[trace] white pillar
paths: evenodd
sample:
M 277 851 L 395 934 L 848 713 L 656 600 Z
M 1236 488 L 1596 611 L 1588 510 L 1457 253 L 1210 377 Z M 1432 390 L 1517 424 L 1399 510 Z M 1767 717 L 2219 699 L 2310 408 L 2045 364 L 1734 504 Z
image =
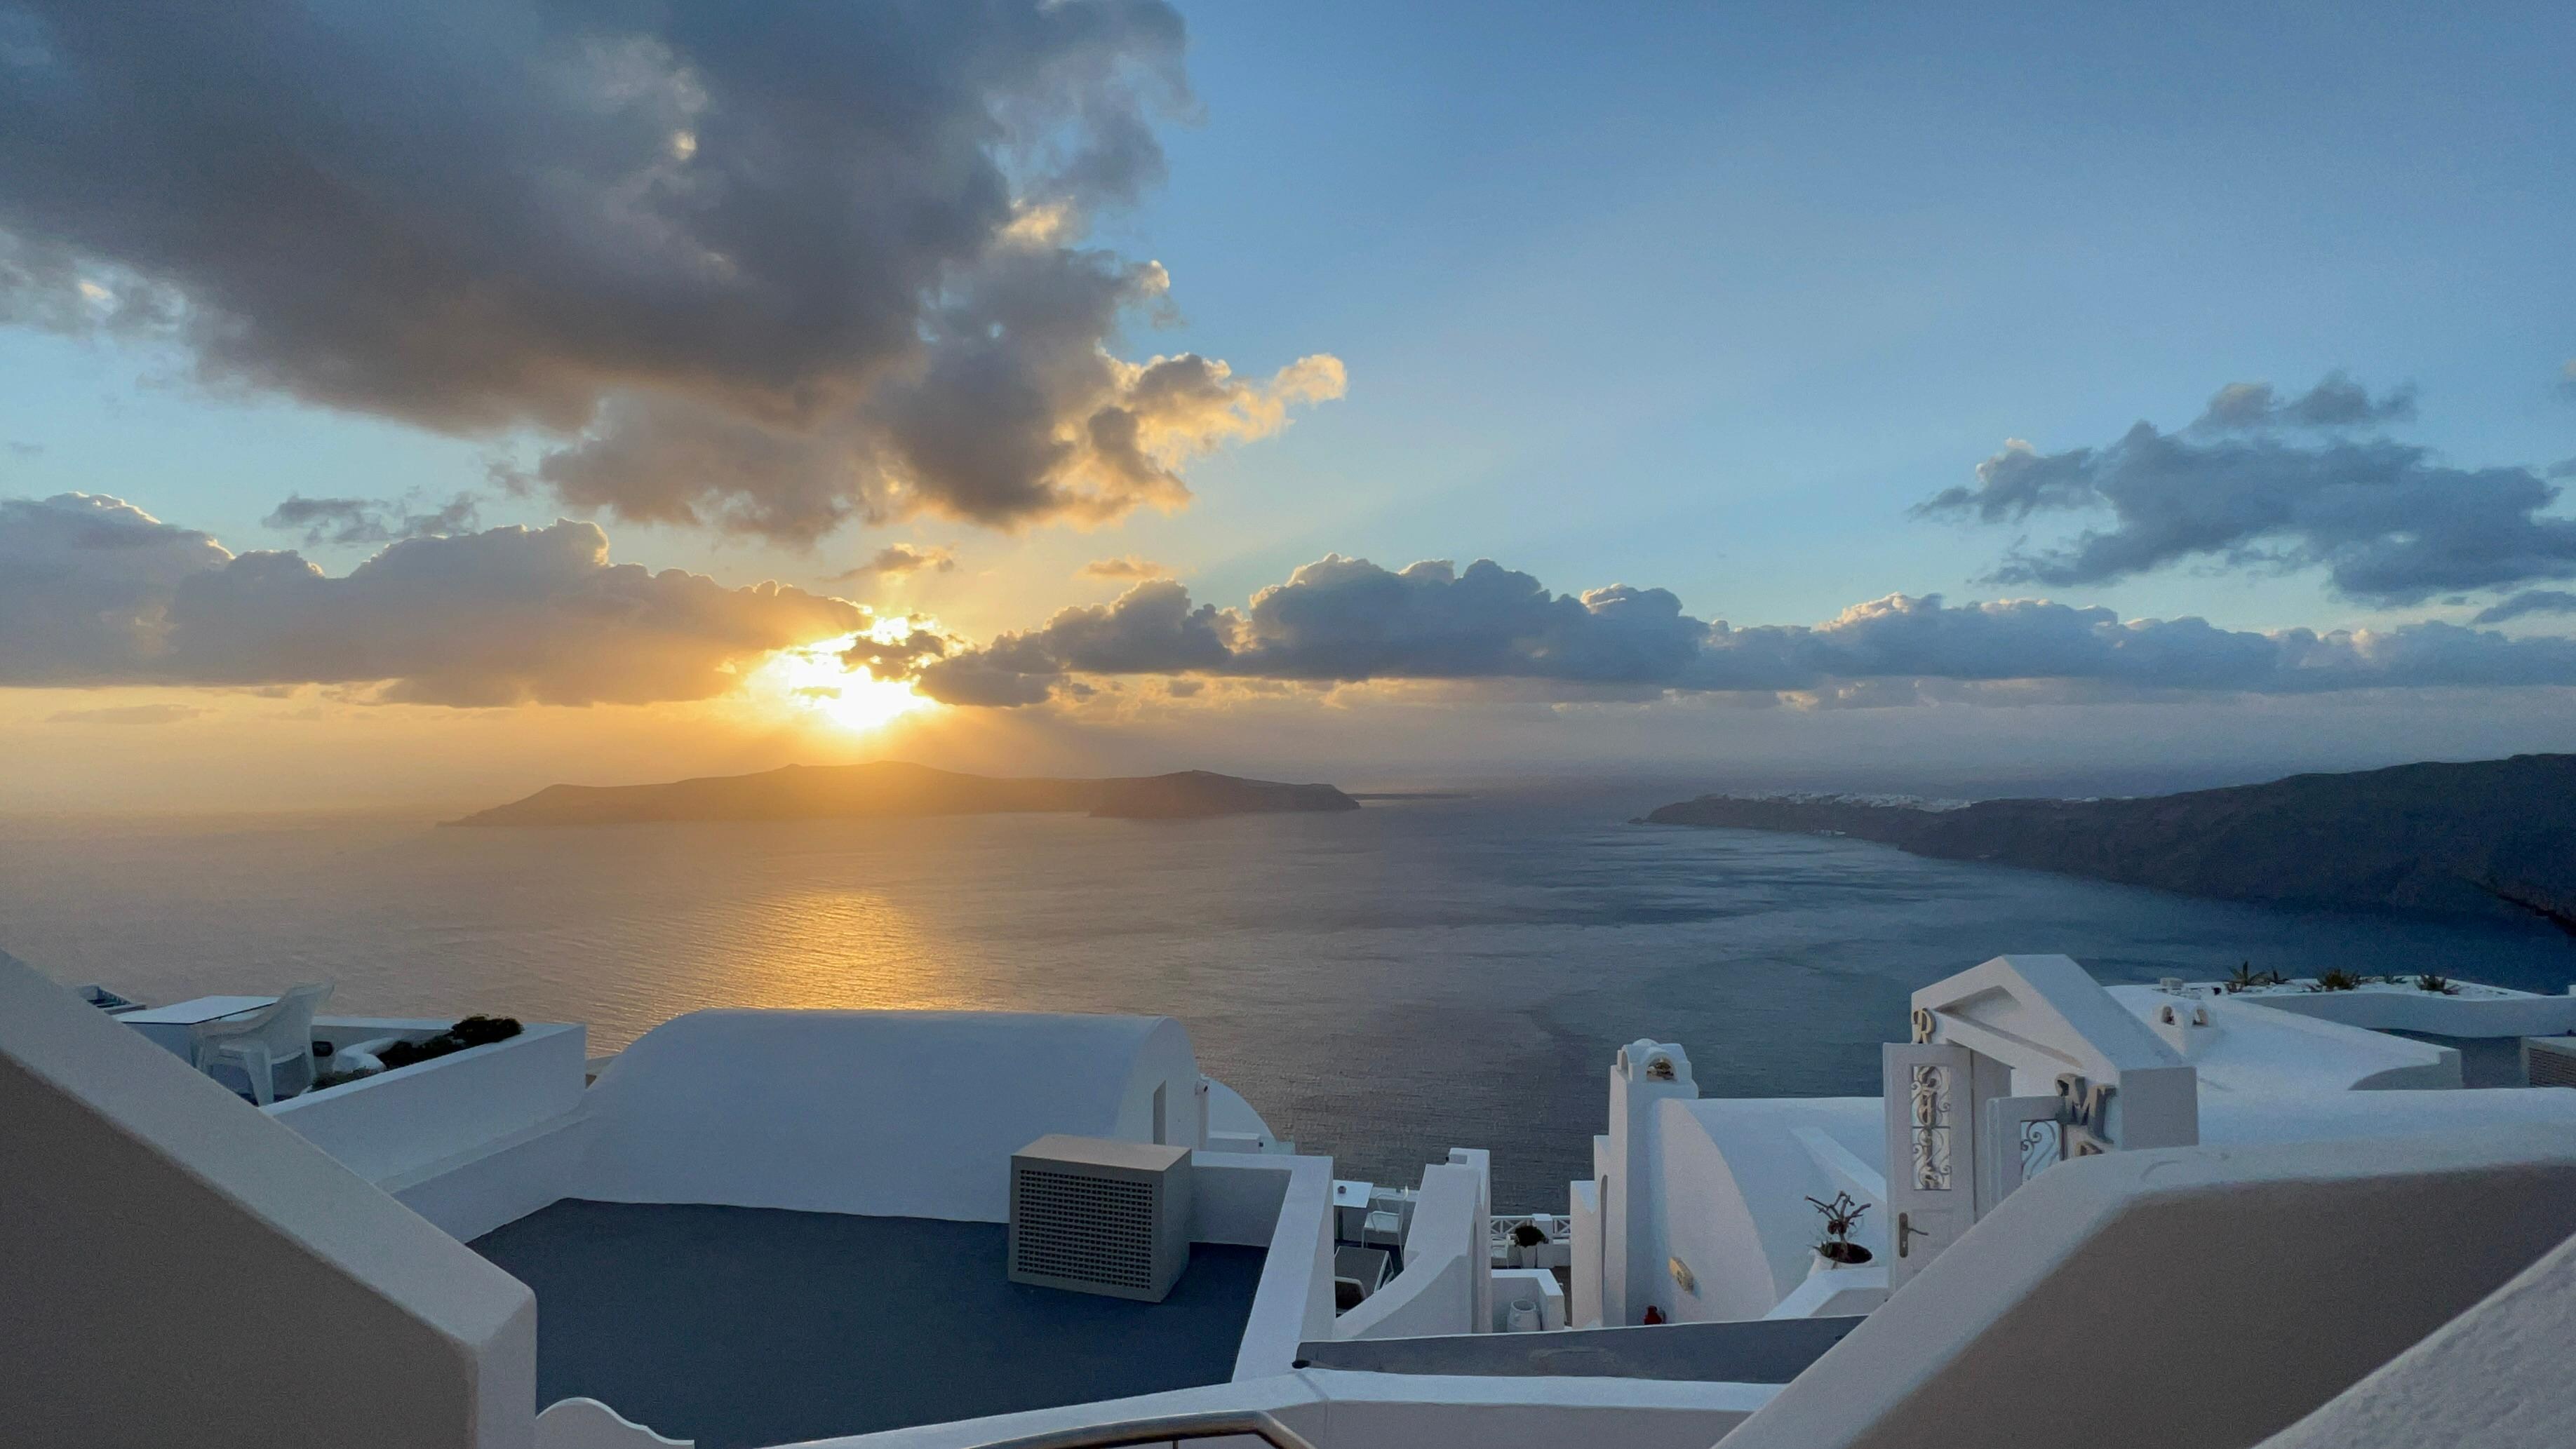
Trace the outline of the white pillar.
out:
M 1696 1100 L 1698 1093 L 1687 1055 L 1679 1045 L 1640 1039 L 1621 1049 L 1610 1071 L 1608 1163 L 1603 1178 L 1602 1221 L 1603 1265 L 1601 1314 L 1604 1326 L 1632 1326 L 1641 1316 L 1668 1258 L 1659 1226 L 1660 1158 L 1653 1118 L 1660 1102 L 1669 1098 Z
M 1602 1280 L 1603 1268 L 1601 1222 L 1597 1180 L 1586 1179 L 1569 1182 L 1569 1205 L 1571 1262 L 1568 1325 L 1576 1328 L 1598 1326 L 1602 1319 Z
M 1473 1292 L 1475 1333 L 1488 1331 L 1492 1318 L 1492 1280 L 1490 1242 L 1491 1199 L 1489 1150 L 1451 1148 L 1448 1153 L 1449 1164 L 1469 1167 L 1477 1173 L 1478 1189 L 1473 1231 L 1474 1240 L 1469 1259 Z

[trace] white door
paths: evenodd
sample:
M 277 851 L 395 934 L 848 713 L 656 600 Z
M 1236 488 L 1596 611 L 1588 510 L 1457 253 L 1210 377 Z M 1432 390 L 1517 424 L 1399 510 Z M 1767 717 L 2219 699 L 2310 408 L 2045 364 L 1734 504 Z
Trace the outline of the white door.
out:
M 1895 1255 L 1888 1265 L 1890 1290 L 1901 1288 L 1927 1262 L 1973 1222 L 1976 1166 L 1974 1118 L 1970 1109 L 1970 1053 L 1966 1047 L 1937 1043 L 1887 1044 L 1883 1049 L 1887 1144 L 1888 1236 Z
M 1997 1097 L 1987 1101 L 1979 1128 L 1978 1189 L 1977 1214 L 1980 1219 L 2023 1183 L 2063 1157 L 2064 1138 L 2059 1097 L 2053 1094 L 2044 1096 Z

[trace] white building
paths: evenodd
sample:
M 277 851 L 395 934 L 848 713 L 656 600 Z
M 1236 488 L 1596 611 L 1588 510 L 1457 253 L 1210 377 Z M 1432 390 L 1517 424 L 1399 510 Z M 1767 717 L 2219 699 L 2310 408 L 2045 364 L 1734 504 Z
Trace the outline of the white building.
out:
M 1346 1193 L 1353 1231 L 1340 1231 L 1330 1160 L 1293 1152 L 1238 1095 L 1200 1074 L 1185 1031 L 1169 1019 L 959 1013 L 693 1012 L 598 1066 L 566 1023 L 257 1107 L 114 1017 L 4 956 L 0 965 L 0 1442 L 644 1447 L 697 1423 L 727 1442 L 905 1446 L 1161 1443 L 1219 1431 L 1322 1449 L 1434 1445 L 2202 1445 L 2576 1442 L 2576 1389 L 2558 1356 L 2576 1316 L 2576 1091 L 2462 1089 L 2457 1052 L 2369 1030 L 2565 1032 L 2576 1002 L 2506 993 L 2281 1007 L 2207 986 L 2102 989 L 2065 957 L 2003 957 L 1919 992 L 1880 1098 L 1702 1100 L 1683 1046 L 1640 1039 L 1615 1056 L 1595 1174 L 1514 1244 L 1492 1202 L 1485 1150 L 1461 1147 L 1406 1189 Z M 1186 1149 L 1191 1265 L 1164 1302 L 1127 1302 L 1004 1281 L 1012 1153 L 1052 1133 Z M 1857 1206 L 1861 1265 L 1821 1265 L 1814 1209 L 1840 1192 Z M 1389 1231 L 1390 1259 L 1337 1314 L 1334 1284 Z M 424 1035 L 443 1024 L 318 1019 L 314 1033 Z

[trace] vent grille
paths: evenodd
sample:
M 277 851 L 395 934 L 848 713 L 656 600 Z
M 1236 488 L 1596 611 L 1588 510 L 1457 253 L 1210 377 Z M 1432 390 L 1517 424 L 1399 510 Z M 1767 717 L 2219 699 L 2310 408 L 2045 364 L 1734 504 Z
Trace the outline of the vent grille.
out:
M 1079 1175 L 1024 1166 L 1018 1167 L 1013 1268 L 1019 1273 L 1149 1291 L 1154 1285 L 1157 1186 L 1155 1182 Z
M 2576 1088 L 2576 1039 L 2552 1039 L 2526 1038 L 2524 1044 L 2527 1081 L 2534 1087 L 2558 1086 Z

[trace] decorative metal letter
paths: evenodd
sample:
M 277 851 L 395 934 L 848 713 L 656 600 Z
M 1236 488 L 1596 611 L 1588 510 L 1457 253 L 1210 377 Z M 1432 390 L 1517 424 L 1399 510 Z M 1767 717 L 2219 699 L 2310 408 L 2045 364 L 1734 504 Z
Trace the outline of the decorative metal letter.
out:
M 1952 1186 L 1951 1124 L 1952 1086 L 1948 1067 L 1920 1063 L 1912 1067 L 1909 1092 L 1911 1153 L 1915 1187 L 1927 1190 L 1949 1190 Z
M 2108 1107 L 2116 1089 L 2113 1085 L 2091 1083 L 2079 1074 L 2063 1073 L 2056 1079 L 2060 1103 L 2059 1120 L 2066 1125 L 2064 1153 L 2068 1157 L 2097 1155 L 2114 1147 L 2107 1133 Z

